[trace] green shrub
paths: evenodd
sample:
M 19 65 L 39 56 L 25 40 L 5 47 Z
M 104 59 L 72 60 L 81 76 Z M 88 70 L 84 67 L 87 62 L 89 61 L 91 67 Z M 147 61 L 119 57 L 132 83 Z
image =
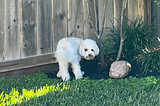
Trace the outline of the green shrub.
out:
M 123 28 L 124 42 L 123 48 L 122 55 L 121 59 L 124 59 L 130 62 L 136 58 L 141 52 L 139 50 L 143 49 L 147 47 L 150 47 L 151 45 L 153 35 L 152 28 L 155 27 L 154 23 L 150 25 L 145 21 L 142 21 L 142 18 L 138 17 L 134 20 L 136 21 L 131 22 L 131 21 L 125 18 L 124 19 L 123 24 Z M 117 55 L 119 49 L 120 39 L 120 22 L 119 20 L 115 20 L 119 23 L 118 24 L 116 27 L 112 22 L 112 27 L 109 27 L 107 28 L 109 32 L 107 34 L 107 38 L 103 40 L 103 48 L 105 55 L 110 57 L 109 55 L 114 53 L 114 60 Z M 108 48 L 107 46 L 109 46 L 109 50 Z M 114 50 L 111 50 L 112 49 Z
M 142 66 L 143 71 L 144 69 L 143 74 L 147 74 L 148 71 L 158 71 L 160 68 L 160 49 L 152 49 L 148 50 L 146 47 L 145 49 L 139 50 L 142 52 L 140 57 L 138 58 L 138 62 L 142 64 L 143 68 Z
M 152 46 L 152 38 L 154 37 L 155 33 L 156 32 L 152 32 L 152 28 L 156 27 L 155 26 L 155 23 L 152 23 L 150 26 L 146 21 L 142 21 L 142 17 L 141 19 L 139 16 L 134 20 L 136 21 L 131 22 L 131 21 L 125 18 L 124 17 L 123 26 L 123 30 L 124 42 L 123 49 L 121 57 L 121 59 L 125 60 L 131 63 L 135 60 L 139 61 L 144 67 L 145 68 L 142 68 L 146 70 L 150 63 L 148 62 L 143 62 L 148 58 L 144 58 L 143 60 L 139 60 L 138 57 L 143 57 L 146 55 L 148 55 L 147 57 L 151 56 L 153 55 L 149 55 L 144 52 L 141 51 L 146 49 L 144 48 L 151 48 Z M 118 23 L 118 24 L 116 27 L 112 22 L 112 27 L 110 27 L 106 28 L 108 29 L 107 37 L 102 41 L 103 49 L 105 57 L 107 64 L 109 64 L 116 60 L 117 55 L 118 53 L 120 41 L 120 21 L 115 19 Z M 158 59 L 154 61 L 159 61 Z M 151 53 L 153 53 L 152 51 Z M 150 61 L 152 61 L 151 59 Z
M 105 61 L 106 64 L 109 65 L 112 63 L 114 63 L 112 62 L 116 60 L 116 58 L 118 51 L 118 45 L 114 43 L 116 42 L 120 42 L 118 41 L 114 41 L 114 39 L 116 40 L 120 40 L 116 38 L 113 38 L 115 36 L 111 37 L 107 37 L 102 40 L 102 48 L 104 53 Z M 115 44 L 110 43 L 112 42 Z

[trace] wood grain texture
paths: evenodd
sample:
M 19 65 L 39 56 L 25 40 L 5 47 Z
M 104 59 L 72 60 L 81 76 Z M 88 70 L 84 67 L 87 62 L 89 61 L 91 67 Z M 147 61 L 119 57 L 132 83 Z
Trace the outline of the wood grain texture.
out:
M 119 20 L 120 20 L 121 15 L 122 11 L 122 8 L 123 0 L 114 0 L 114 19 L 115 17 L 114 21 L 114 25 L 117 26 L 118 25 L 118 21 L 117 23 L 116 19 Z
M 111 21 L 113 22 L 114 12 L 114 3 L 113 5 L 114 0 L 107 0 L 107 4 L 106 7 L 107 5 L 106 10 L 105 18 L 104 29 L 102 35 L 102 39 L 104 39 L 107 35 L 107 31 L 106 27 L 111 27 L 112 26 Z M 102 26 L 102 23 L 104 15 L 104 5 L 106 0 L 98 0 L 98 9 L 99 23 L 99 28 L 103 27 Z
M 53 0 L 53 30 L 54 28 L 53 35 L 53 51 L 57 50 L 56 49 L 56 46 L 59 40 L 64 37 L 67 37 L 67 8 L 68 10 L 67 5 L 67 0 Z
M 38 0 L 38 27 L 37 25 L 38 29 L 38 39 L 37 44 L 38 42 L 37 46 L 38 54 L 42 54 L 52 52 L 52 34 L 53 36 L 52 31 L 52 8 L 51 10 L 52 6 L 52 1 L 50 0 Z
M 128 0 L 128 19 L 132 21 L 133 21 L 137 18 L 138 14 L 138 0 Z
M 5 60 L 9 60 L 13 59 L 20 58 L 20 35 L 19 37 L 20 33 L 20 24 L 19 9 L 19 1 L 17 0 L 5 0 L 5 25 L 6 23 L 5 28 Z
M 83 20 L 84 16 L 83 5 L 83 0 L 68 0 L 68 10 L 69 8 L 68 13 L 68 36 L 73 37 L 73 36 L 75 37 L 82 38 L 83 40 L 84 36 L 83 36 L 84 34 L 84 30 L 83 32 L 84 26 L 83 28 L 84 24 L 84 18 Z
M 91 26 L 88 13 L 86 3 L 87 3 L 86 0 L 83 0 L 84 4 L 84 23 L 85 21 L 84 26 L 84 38 L 86 39 L 87 38 L 91 39 L 96 40 L 97 38 Z M 94 25 L 95 25 L 95 17 L 94 8 L 94 4 L 93 0 L 88 0 L 90 1 L 89 4 L 89 8 L 92 20 Z
M 34 55 L 38 54 L 37 53 L 37 0 L 22 0 L 21 4 L 22 6 L 22 26 L 21 24 L 22 28 L 22 37 L 21 54 L 22 52 L 21 56 L 24 57 Z
M 158 22 L 157 20 L 158 26 L 158 35 L 157 35 L 160 39 L 160 7 L 157 6 L 157 14 Z
M 5 11 L 4 6 L 4 0 L 0 0 L 0 25 L 1 23 L 0 28 L 0 61 L 3 61 L 4 59 L 4 34 L 5 36 L 4 29 L 4 24 L 5 26 L 4 22 L 4 18 L 5 20 L 4 15 L 5 12 L 4 9 Z
M 142 16 L 142 21 L 144 21 L 144 14 L 145 16 L 144 11 L 145 11 L 144 8 L 145 10 L 144 0 L 138 0 L 138 14 L 141 18 Z
M 152 6 L 151 10 L 152 10 L 151 14 L 151 18 L 152 20 L 151 21 L 152 23 L 155 22 L 157 23 L 158 19 L 157 18 L 157 12 L 158 14 L 157 9 L 157 4 L 153 2 L 155 1 L 153 0 L 152 0 L 151 4 L 152 2 Z M 158 28 L 156 27 L 152 29 L 155 33 L 156 32 L 158 31 Z M 157 37 L 157 36 L 156 35 L 156 37 Z
M 23 58 L 12 60 L 4 61 L 0 62 L 0 73 L 9 71 L 21 69 L 33 67 L 38 66 L 44 65 L 48 64 L 55 63 L 56 60 L 55 55 L 54 53 L 46 53 L 46 54 L 34 56 L 30 56 L 25 58 Z
M 143 9 L 144 13 L 144 17 L 143 15 L 144 19 L 144 20 L 148 21 L 148 24 L 151 24 L 151 1 L 153 0 L 144 0 L 144 11 Z M 157 5 L 156 7 L 158 7 Z M 158 10 L 157 8 L 156 10 Z
M 9 77 L 16 77 L 20 76 L 25 75 L 33 74 L 38 72 L 41 71 L 45 73 L 52 73 L 56 75 L 56 74 L 58 71 L 58 64 L 56 63 L 52 64 L 43 65 L 34 67 L 33 67 L 21 69 L 10 71 L 0 73 L 0 78 Z

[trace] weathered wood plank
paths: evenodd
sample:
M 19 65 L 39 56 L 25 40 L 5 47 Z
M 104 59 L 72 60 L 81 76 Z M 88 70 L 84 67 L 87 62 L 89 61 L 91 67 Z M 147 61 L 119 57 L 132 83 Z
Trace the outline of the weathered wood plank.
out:
M 22 37 L 21 46 L 22 44 L 21 51 L 21 57 L 31 56 L 32 55 L 36 55 L 37 53 L 37 16 L 36 18 L 37 14 L 37 0 L 23 0 L 21 1 L 22 11 L 22 32 L 21 39 Z
M 107 4 L 106 7 L 107 5 L 106 10 L 105 18 L 104 29 L 102 35 L 102 39 L 106 37 L 107 35 L 107 31 L 106 27 L 111 27 L 112 25 L 111 24 L 111 20 L 113 22 L 114 13 L 113 6 L 114 8 L 113 0 L 107 0 Z M 98 11 L 99 21 L 99 26 L 100 30 L 101 30 L 103 18 L 104 17 L 104 13 L 105 9 L 104 11 L 104 5 L 106 0 L 98 0 L 98 9 L 99 7 Z
M 71 36 L 82 38 L 83 40 L 84 31 L 83 33 L 84 26 L 83 28 L 84 24 L 84 19 L 83 21 L 84 17 L 83 19 L 84 15 L 83 6 L 83 1 L 81 0 L 68 0 L 68 10 L 69 8 L 68 13 L 68 36 L 73 37 Z
M 138 12 L 138 14 L 141 18 L 142 16 L 142 21 L 144 21 L 145 12 L 144 14 L 145 9 L 144 0 L 138 0 L 138 10 L 137 8 Z
M 144 20 L 145 20 L 149 23 L 147 24 L 151 24 L 151 0 L 144 0 Z
M 20 35 L 19 37 L 20 33 L 20 23 L 19 8 L 19 0 L 5 0 L 5 25 L 6 23 L 5 28 L 5 60 L 9 60 L 17 58 L 20 58 Z
M 160 39 L 160 7 L 157 6 L 157 16 L 158 22 L 157 20 L 158 26 L 158 36 Z
M 52 31 L 52 0 L 38 0 L 38 27 L 37 25 L 38 29 L 38 39 L 37 44 L 38 42 L 37 46 L 38 54 L 42 54 L 52 52 L 52 34 L 53 36 Z
M 4 0 L 0 0 L 0 25 L 1 23 L 0 28 L 0 61 L 4 60 L 4 33 L 5 35 L 4 30 L 4 18 L 5 20 L 4 15 L 4 11 L 5 13 L 4 9 L 5 11 L 4 6 Z
M 22 69 L 15 70 L 11 71 L 7 71 L 7 72 L 0 73 L 0 78 L 9 77 L 16 77 L 20 76 L 25 75 L 33 74 L 38 72 L 41 71 L 45 73 L 52 73 L 56 75 L 56 74 L 58 71 L 58 64 L 56 63 L 52 64 L 50 64 L 44 65 L 33 67 Z
M 84 23 L 85 21 L 84 26 L 84 37 L 85 39 L 88 38 L 95 40 L 97 39 L 97 38 L 91 26 L 88 13 L 86 3 L 87 3 L 86 0 L 83 0 L 84 6 Z M 94 8 L 94 4 L 93 0 L 89 0 L 89 8 L 92 20 L 94 25 L 95 25 L 95 15 Z
M 138 7 L 138 0 L 128 0 L 128 19 L 132 21 L 133 21 L 137 18 L 138 14 L 138 9 L 137 11 Z
M 156 22 L 156 25 L 158 20 L 157 17 L 157 12 L 158 14 L 157 9 L 157 4 L 153 1 L 155 0 L 152 0 L 151 5 L 152 5 L 151 8 L 152 6 L 151 11 L 152 9 L 151 14 L 151 20 L 152 24 L 154 22 Z M 152 29 L 153 32 L 158 32 L 158 27 L 155 27 L 153 28 Z M 159 36 L 154 36 L 157 38 Z
M 67 0 L 53 0 L 53 6 L 52 4 L 53 8 L 52 6 L 53 10 L 53 29 L 54 27 L 53 36 L 54 36 L 53 39 L 53 51 L 57 50 L 56 49 L 56 46 L 59 40 L 64 37 L 67 37 L 67 14 L 68 16 L 67 12 L 67 8 L 68 10 L 67 5 Z
M 118 24 L 117 20 L 120 20 L 121 14 L 122 12 L 122 8 L 123 0 L 114 0 L 114 19 L 115 17 L 114 21 L 114 25 L 117 26 Z
M 155 35 L 155 38 L 158 38 L 156 37 L 160 38 L 160 7 L 156 4 L 154 0 L 152 0 L 151 3 L 152 7 L 151 5 L 152 9 L 151 7 L 151 22 L 156 22 L 156 26 L 158 26 L 153 29 L 151 29 L 155 32 L 157 32 L 157 35 Z M 159 42 L 158 43 L 159 45 Z
M 3 61 L 0 62 L 0 73 L 9 71 L 21 69 L 33 67 L 47 64 L 55 63 L 56 60 L 55 55 L 54 53 L 48 53 L 41 55 L 31 56 L 23 58 L 13 60 Z

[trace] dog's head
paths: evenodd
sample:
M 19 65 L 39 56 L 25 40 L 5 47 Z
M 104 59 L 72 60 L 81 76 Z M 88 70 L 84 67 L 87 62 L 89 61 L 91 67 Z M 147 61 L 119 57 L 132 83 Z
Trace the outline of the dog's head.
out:
M 85 58 L 87 60 L 95 59 L 94 58 L 95 56 L 99 54 L 99 49 L 95 41 L 90 39 L 87 39 L 83 41 L 80 45 L 79 50 L 79 54 Z

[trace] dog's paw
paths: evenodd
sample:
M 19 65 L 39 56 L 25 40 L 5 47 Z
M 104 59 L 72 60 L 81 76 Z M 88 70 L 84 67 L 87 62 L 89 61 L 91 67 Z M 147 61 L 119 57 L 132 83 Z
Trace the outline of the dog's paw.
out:
M 83 71 L 81 71 L 82 75 L 84 75 L 86 73 Z
M 57 74 L 57 77 L 62 77 L 62 76 L 60 72 L 60 70 Z
M 78 80 L 83 78 L 83 76 L 75 76 L 75 79 Z
M 71 78 L 68 76 L 66 77 L 62 77 L 62 79 L 64 82 L 69 80 Z

